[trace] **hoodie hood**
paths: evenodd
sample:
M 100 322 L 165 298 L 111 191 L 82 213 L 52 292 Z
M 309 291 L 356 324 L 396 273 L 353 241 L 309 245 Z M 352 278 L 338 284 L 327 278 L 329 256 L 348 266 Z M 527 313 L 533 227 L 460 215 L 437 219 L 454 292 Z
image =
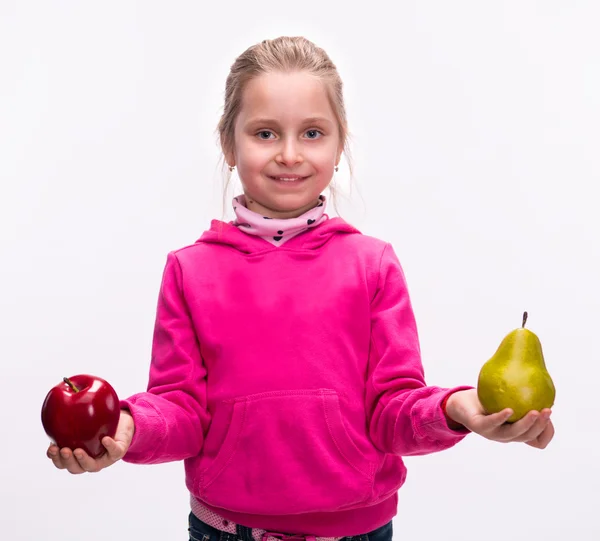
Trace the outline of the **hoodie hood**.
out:
M 212 220 L 210 229 L 204 232 L 196 243 L 218 244 L 231 247 L 245 254 L 251 254 L 279 250 L 318 250 L 336 235 L 361 234 L 360 231 L 341 218 L 337 217 L 328 219 L 315 228 L 308 229 L 286 242 L 284 246 L 280 247 L 275 246 L 260 237 L 247 234 L 241 230 L 231 222 L 225 222 L 218 220 Z

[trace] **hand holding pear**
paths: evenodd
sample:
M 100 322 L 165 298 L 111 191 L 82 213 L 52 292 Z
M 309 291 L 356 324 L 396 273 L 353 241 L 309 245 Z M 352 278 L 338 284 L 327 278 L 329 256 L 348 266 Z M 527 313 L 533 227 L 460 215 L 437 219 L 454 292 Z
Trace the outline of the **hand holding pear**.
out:
M 541 344 L 536 334 L 525 328 L 528 314 L 524 311 L 522 326 L 508 333 L 502 341 L 494 355 L 486 362 L 480 370 L 477 387 L 478 398 L 488 414 L 497 413 L 509 407 L 513 412 L 507 422 L 512 423 L 522 418 L 531 410 L 539 411 L 553 406 L 555 398 L 555 387 L 546 367 Z

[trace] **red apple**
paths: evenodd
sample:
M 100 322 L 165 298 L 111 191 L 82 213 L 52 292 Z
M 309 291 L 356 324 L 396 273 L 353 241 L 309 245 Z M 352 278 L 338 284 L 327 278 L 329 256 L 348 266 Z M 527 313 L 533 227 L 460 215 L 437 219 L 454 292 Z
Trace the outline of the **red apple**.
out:
M 64 378 L 62 382 L 50 389 L 42 405 L 41 418 L 45 432 L 60 448 L 67 447 L 71 449 L 81 448 L 89 455 L 94 458 L 99 458 L 106 450 L 100 441 L 106 436 L 114 438 L 120 416 L 120 407 L 117 395 L 112 386 L 102 378 L 85 374 Z

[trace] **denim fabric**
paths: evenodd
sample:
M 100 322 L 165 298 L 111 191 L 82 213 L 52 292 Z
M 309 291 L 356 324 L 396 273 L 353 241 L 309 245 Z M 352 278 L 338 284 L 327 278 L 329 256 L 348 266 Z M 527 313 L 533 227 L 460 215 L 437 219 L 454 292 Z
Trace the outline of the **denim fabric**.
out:
M 192 513 L 189 514 L 189 541 L 253 541 L 251 528 L 238 527 L 238 535 L 218 530 L 208 525 L 201 521 Z M 345 537 L 340 541 L 392 541 L 393 533 L 393 529 L 392 520 L 390 522 L 379 528 L 363 535 Z

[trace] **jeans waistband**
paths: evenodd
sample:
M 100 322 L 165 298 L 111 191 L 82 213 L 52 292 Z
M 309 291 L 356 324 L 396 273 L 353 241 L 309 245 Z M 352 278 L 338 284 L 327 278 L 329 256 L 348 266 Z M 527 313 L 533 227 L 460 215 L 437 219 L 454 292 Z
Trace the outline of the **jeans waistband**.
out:
M 273 532 L 262 529 L 245 527 L 234 522 L 223 518 L 196 501 L 192 508 L 192 513 L 202 522 L 217 530 L 231 535 L 230 539 L 223 539 L 223 541 L 237 541 L 238 537 L 245 541 L 340 541 L 345 537 L 319 537 L 317 536 L 289 534 L 277 532 Z

